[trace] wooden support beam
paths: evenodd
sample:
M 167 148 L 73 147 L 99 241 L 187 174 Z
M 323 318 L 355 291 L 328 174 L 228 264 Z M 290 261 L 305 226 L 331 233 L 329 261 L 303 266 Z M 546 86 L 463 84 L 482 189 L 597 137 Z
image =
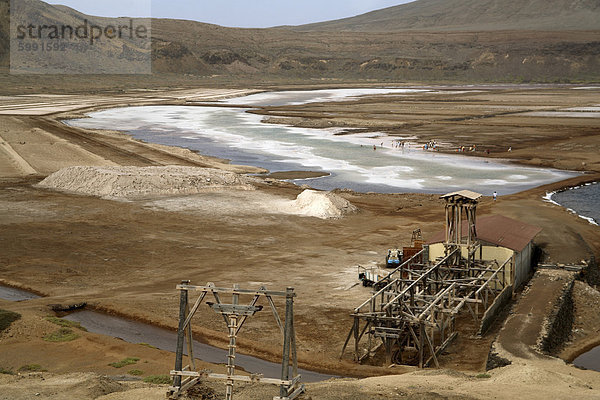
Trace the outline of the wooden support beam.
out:
M 447 256 L 428 270 L 426 273 L 416 280 L 401 292 L 383 307 L 383 311 L 384 310 L 388 309 L 392 304 L 418 285 L 424 280 L 425 280 L 427 276 L 440 267 L 442 263 L 443 263 L 456 253 L 459 249 L 456 249 Z
M 183 352 L 185 337 L 185 327 L 184 323 L 186 319 L 186 314 L 188 299 L 188 292 L 182 289 L 180 292 L 180 300 L 179 321 L 179 325 L 178 329 L 176 349 L 175 368 L 177 370 L 181 370 L 183 366 Z M 175 376 L 173 386 L 179 388 L 181 387 L 181 377 Z M 182 284 L 189 283 L 189 281 L 183 281 Z
M 434 300 L 417 318 L 421 322 L 437 304 L 443 300 L 444 296 L 445 296 L 452 290 L 457 286 L 454 282 L 453 284 L 437 295 Z
M 208 292 L 203 292 L 198 298 L 195 303 L 191 310 L 188 314 L 184 323 L 184 326 L 188 326 L 190 324 L 191 320 L 197 311 L 199 307 L 204 299 L 207 293 Z
M 419 327 L 418 343 L 420 344 L 418 345 L 419 351 L 419 368 L 424 368 L 424 342 L 426 333 L 425 332 L 425 328 L 424 324 L 420 324 Z
M 354 322 L 354 336 L 355 356 L 355 360 L 358 361 L 359 357 L 359 340 L 360 336 L 359 333 L 359 329 L 360 319 L 357 317 L 355 317 Z
M 353 335 L 355 327 L 354 323 L 345 341 L 341 352 L 340 359 L 342 359 L 344 355 L 345 351 L 350 340 Z M 357 318 L 356 316 L 355 319 Z
M 458 336 L 458 332 L 454 332 L 437 348 L 436 352 L 436 356 L 437 355 L 441 354 L 454 339 Z M 432 360 L 432 356 L 426 361 L 425 366 L 427 367 Z
M 187 324 L 185 327 L 186 338 L 188 350 L 188 358 L 189 358 L 192 369 L 196 369 L 195 363 L 195 359 L 193 349 L 193 335 L 192 328 L 190 324 Z M 189 301 L 186 305 L 186 312 L 189 318 L 190 311 L 189 308 Z M 187 318 L 186 316 L 186 320 L 187 322 Z
M 238 328 L 236 334 L 240 331 L 242 327 L 248 316 L 249 315 L 243 315 L 241 319 L 240 320 Z M 254 307 L 258 301 L 260 297 L 259 295 L 255 295 L 253 299 L 249 305 L 250 307 Z M 261 307 L 258 311 L 262 310 L 262 305 Z
M 259 375 L 252 375 L 248 376 L 240 375 L 235 375 L 229 376 L 225 374 L 220 374 L 190 371 L 178 371 L 174 370 L 169 373 L 173 376 L 188 377 L 195 377 L 199 378 L 204 377 L 211 379 L 215 379 L 224 380 L 229 379 L 236 381 L 250 383 L 263 383 L 277 385 L 292 386 L 301 380 L 301 375 L 298 375 L 289 380 L 285 380 L 270 378 L 265 378 Z
M 282 367 L 281 380 L 286 382 L 289 378 L 289 369 L 291 337 L 292 330 L 293 306 L 293 288 L 287 288 L 286 292 L 288 295 L 286 298 L 286 310 L 284 334 L 284 338 L 282 362 Z M 288 390 L 283 384 L 280 388 L 280 397 L 287 397 L 287 392 Z
M 424 329 L 423 332 L 425 337 L 425 341 L 426 341 L 431 353 L 431 358 L 433 358 L 433 360 L 436 366 L 436 368 L 439 368 L 439 363 L 437 357 L 432 340 L 433 340 L 425 331 Z
M 280 330 L 283 337 L 284 332 L 284 328 L 276 308 L 273 300 L 271 296 L 269 295 L 265 295 L 266 298 L 272 311 L 273 315 Z
M 187 284 L 181 284 L 177 285 L 176 289 L 180 290 L 195 291 L 205 291 L 211 293 L 216 293 L 246 295 L 259 295 L 261 296 L 268 295 L 272 297 L 287 297 L 287 292 L 264 290 L 266 291 L 258 290 L 235 289 L 229 288 L 221 288 L 209 285 L 205 286 L 195 286 Z M 294 293 L 294 298 L 296 295 Z
M 281 296 L 283 292 L 268 291 L 263 285 L 258 291 L 240 289 L 238 285 L 234 285 L 233 289 L 217 288 L 210 281 L 207 286 L 191 286 L 187 280 L 177 287 L 180 292 L 180 308 L 178 338 L 176 349 L 176 356 L 175 369 L 171 374 L 173 378 L 173 385 L 169 389 L 168 395 L 172 399 L 177 399 L 183 392 L 196 383 L 201 376 L 226 380 L 227 384 L 226 400 L 233 400 L 233 385 L 235 381 L 256 382 L 275 384 L 280 386 L 280 398 L 285 399 L 294 399 L 305 391 L 304 386 L 299 384 L 298 363 L 295 330 L 293 319 L 293 300 L 296 295 L 293 288 L 288 288 L 285 293 L 286 299 L 286 311 L 285 328 L 282 323 L 274 303 L 272 296 Z M 252 375 L 248 377 L 243 377 L 235 374 L 235 362 L 237 343 L 237 335 L 247 318 L 262 310 L 264 306 L 256 304 L 262 296 L 266 298 L 284 338 L 284 353 L 282 357 L 282 379 L 265 378 L 260 375 Z M 191 320 L 209 292 L 216 298 L 214 303 L 206 302 L 212 309 L 222 315 L 227 325 L 229 334 L 229 341 L 227 361 L 227 374 L 211 374 L 197 372 L 194 359 Z M 191 370 L 189 365 L 182 368 L 183 362 L 183 349 L 186 339 L 191 362 Z M 188 294 L 191 291 L 202 291 L 190 310 Z M 239 298 L 243 295 L 254 295 L 252 301 L 246 305 L 239 304 Z M 223 293 L 232 295 L 232 304 L 223 303 L 220 297 Z M 290 379 L 290 361 L 292 365 L 292 379 Z M 183 377 L 187 378 L 182 382 Z

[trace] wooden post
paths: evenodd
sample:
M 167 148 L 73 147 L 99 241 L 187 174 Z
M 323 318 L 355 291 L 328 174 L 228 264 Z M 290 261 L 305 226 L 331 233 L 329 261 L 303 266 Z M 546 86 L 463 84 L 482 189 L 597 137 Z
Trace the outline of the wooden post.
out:
M 419 368 L 424 368 L 424 342 L 425 342 L 424 338 L 426 333 L 424 324 L 421 321 L 419 324 Z
M 359 323 L 359 318 L 356 316 L 354 319 L 353 332 L 354 330 L 354 338 L 355 344 L 354 342 L 355 348 L 355 360 L 357 363 L 360 359 L 359 350 Z
M 392 343 L 393 343 L 391 338 L 387 336 L 387 332 L 386 331 L 386 335 L 384 338 L 385 349 L 386 355 L 386 365 L 388 366 L 392 364 Z
M 449 206 L 450 205 L 446 204 L 445 210 L 445 214 L 446 220 L 445 218 L 446 223 L 445 232 L 445 242 L 448 243 L 450 242 L 450 234 L 449 236 L 450 230 L 450 224 L 449 210 Z
M 185 289 L 180 289 L 180 301 L 179 322 L 177 340 L 175 366 L 175 371 L 181 371 L 183 367 L 183 352 L 185 336 L 185 322 L 187 317 L 186 312 L 188 305 L 188 291 Z M 181 387 L 181 376 L 175 376 L 174 379 L 173 386 L 177 388 Z M 187 280 L 181 282 L 182 285 L 187 285 L 191 282 Z
M 282 361 L 282 369 L 281 380 L 285 381 L 289 380 L 289 360 L 290 356 L 291 332 L 293 313 L 293 296 L 294 288 L 287 288 L 286 293 L 286 310 L 284 334 L 283 354 Z M 289 388 L 282 384 L 280 387 L 280 397 L 284 398 L 288 396 L 288 392 Z
M 297 354 L 296 339 L 296 335 L 294 321 L 292 316 L 291 331 L 291 340 L 292 362 L 292 377 L 294 378 L 299 375 L 298 374 L 298 359 Z M 292 297 L 292 301 L 293 303 L 293 299 Z

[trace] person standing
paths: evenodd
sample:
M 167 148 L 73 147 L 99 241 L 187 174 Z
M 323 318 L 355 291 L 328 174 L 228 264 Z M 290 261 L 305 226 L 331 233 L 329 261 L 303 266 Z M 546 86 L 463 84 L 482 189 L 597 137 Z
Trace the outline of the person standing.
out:
M 497 193 L 495 190 L 493 193 L 493 201 L 496 201 L 497 199 Z

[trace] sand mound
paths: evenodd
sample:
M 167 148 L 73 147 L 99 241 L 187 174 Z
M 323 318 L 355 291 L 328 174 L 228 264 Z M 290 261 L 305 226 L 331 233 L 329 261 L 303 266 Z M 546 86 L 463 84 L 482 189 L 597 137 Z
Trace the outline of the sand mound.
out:
M 225 188 L 234 188 L 248 190 L 253 190 L 252 179 L 230 172 L 214 169 L 191 167 L 172 166 L 160 167 L 99 167 L 77 166 L 62 169 L 52 174 L 37 185 L 45 188 L 113 199 L 146 197 L 170 195 L 183 195 L 199 193 L 204 191 Z
M 323 218 L 340 218 L 344 215 L 358 211 L 358 208 L 345 199 L 330 192 L 320 192 L 313 190 L 304 190 L 293 203 L 292 207 L 301 215 Z
M 252 215 L 281 214 L 323 218 L 339 218 L 348 213 L 356 211 L 357 208 L 344 199 L 334 194 L 308 190 L 299 195 L 297 199 L 292 200 L 273 194 L 257 190 L 252 192 L 244 191 L 215 191 L 208 193 L 202 193 L 197 195 L 179 196 L 151 200 L 145 204 L 151 208 L 179 212 L 186 212 L 225 217 L 237 217 L 241 215 Z

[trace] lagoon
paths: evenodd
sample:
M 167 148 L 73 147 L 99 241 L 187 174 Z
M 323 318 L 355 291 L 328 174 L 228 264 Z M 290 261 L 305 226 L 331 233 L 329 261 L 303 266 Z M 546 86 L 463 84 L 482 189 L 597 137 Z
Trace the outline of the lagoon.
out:
M 520 166 L 502 161 L 425 151 L 414 142 L 414 137 L 392 137 L 380 132 L 350 134 L 339 129 L 315 129 L 263 123 L 262 116 L 247 112 L 252 108 L 238 108 L 202 106 L 143 106 L 111 109 L 90 113 L 87 118 L 65 121 L 69 125 L 92 129 L 120 130 L 146 142 L 185 147 L 205 155 L 228 159 L 237 164 L 251 165 L 268 169 L 272 172 L 297 170 L 329 172 L 331 176 L 293 181 L 298 184 L 308 184 L 316 189 L 331 190 L 337 188 L 347 188 L 361 192 L 396 193 L 401 192 L 442 193 L 466 188 L 490 196 L 495 190 L 500 195 L 510 194 L 545 184 L 562 180 L 577 175 L 571 172 Z M 357 98 L 363 95 L 403 95 L 414 93 L 417 89 L 391 89 L 351 89 L 261 93 L 225 101 L 219 104 L 240 104 L 248 107 L 268 105 L 301 104 L 316 101 L 342 101 Z M 395 148 L 395 139 L 407 142 L 405 148 Z

